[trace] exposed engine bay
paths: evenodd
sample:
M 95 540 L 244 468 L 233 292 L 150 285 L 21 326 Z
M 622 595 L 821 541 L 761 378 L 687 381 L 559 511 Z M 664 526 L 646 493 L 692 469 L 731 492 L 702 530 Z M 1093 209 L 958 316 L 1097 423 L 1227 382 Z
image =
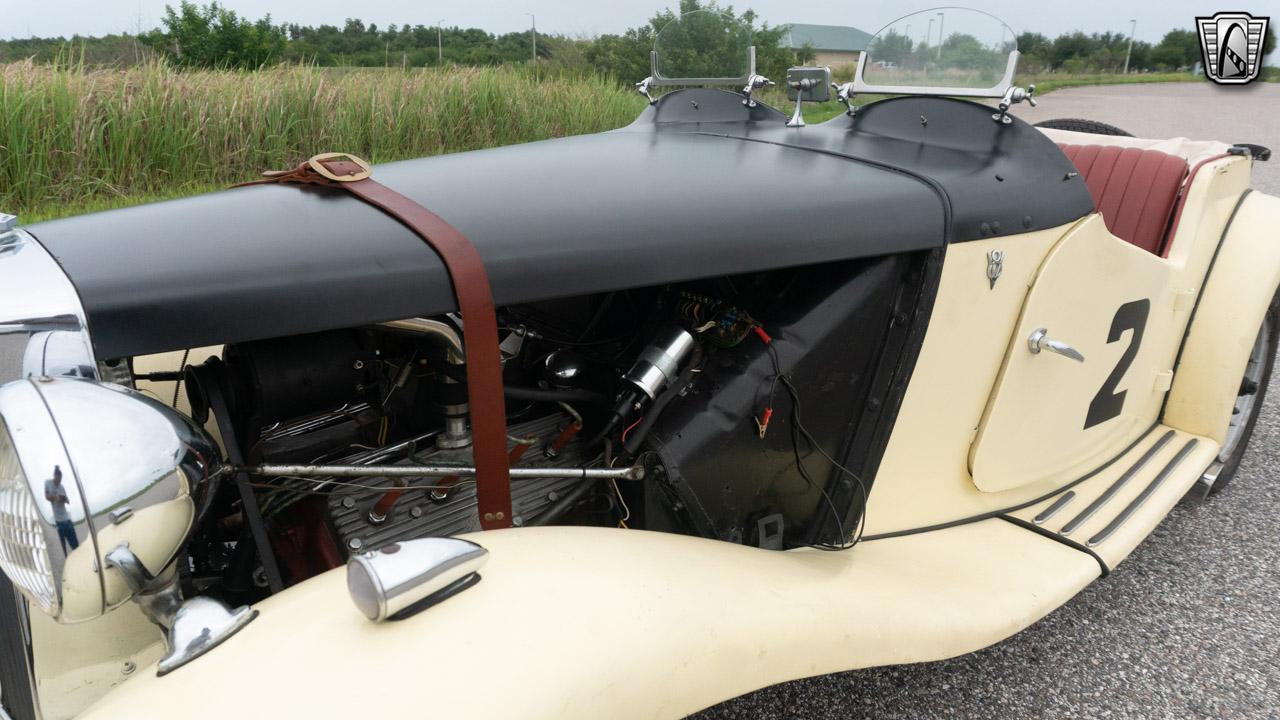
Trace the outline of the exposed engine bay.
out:
M 685 533 L 772 549 L 807 545 L 838 549 L 856 541 L 861 512 L 892 418 L 911 363 L 910 332 L 930 295 L 922 291 L 931 254 L 918 253 L 614 292 L 498 308 L 514 526 L 581 524 Z M 182 375 L 194 418 L 219 431 L 230 460 L 252 471 L 239 480 L 251 488 L 251 503 L 229 478 L 197 491 L 197 517 L 182 575 L 190 590 L 243 600 L 339 566 L 348 555 L 403 540 L 477 531 L 476 489 L 468 415 L 462 319 L 449 315 L 227 345 L 221 355 L 187 367 Z M 368 476 L 322 475 L 318 467 L 369 467 Z M 255 526 L 268 540 L 274 562 L 264 563 L 255 549 Z M 458 475 L 396 474 L 427 466 L 459 467 Z M 297 468 L 292 472 L 259 473 L 253 468 Z M 583 475 L 614 468 L 611 477 Z

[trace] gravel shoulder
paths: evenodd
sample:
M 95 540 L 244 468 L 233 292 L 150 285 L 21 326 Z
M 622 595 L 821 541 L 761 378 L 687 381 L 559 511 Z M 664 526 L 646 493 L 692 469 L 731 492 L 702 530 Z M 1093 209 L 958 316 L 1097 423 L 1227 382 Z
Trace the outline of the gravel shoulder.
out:
M 1280 718 L 1280 495 L 1274 491 L 1280 471 L 1280 380 L 1266 402 L 1238 476 L 1226 491 L 1204 503 L 1185 500 L 1109 578 L 1096 582 L 1041 622 L 996 646 L 948 661 L 841 673 L 778 685 L 725 703 L 694 716 L 700 720 L 751 718 L 1008 718 L 1012 717 L 1169 718 Z M 1030 122 L 1063 117 L 1090 118 L 1115 125 L 1141 137 L 1186 137 L 1263 144 L 1280 152 L 1280 83 L 1259 83 L 1243 88 L 1224 88 L 1204 83 L 1067 88 L 1044 96 L 1038 108 L 1019 106 L 1015 112 Z M 1254 164 L 1254 188 L 1280 196 L 1280 161 Z

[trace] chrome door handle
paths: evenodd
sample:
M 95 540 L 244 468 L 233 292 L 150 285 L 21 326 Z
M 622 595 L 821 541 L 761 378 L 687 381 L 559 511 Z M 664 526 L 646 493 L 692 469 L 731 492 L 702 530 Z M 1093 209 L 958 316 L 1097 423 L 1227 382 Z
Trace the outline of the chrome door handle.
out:
M 1044 349 L 1079 362 L 1084 362 L 1085 358 L 1080 352 L 1073 347 L 1065 343 L 1050 339 L 1047 335 L 1047 329 L 1039 328 L 1030 335 L 1027 342 L 1031 353 L 1038 354 Z

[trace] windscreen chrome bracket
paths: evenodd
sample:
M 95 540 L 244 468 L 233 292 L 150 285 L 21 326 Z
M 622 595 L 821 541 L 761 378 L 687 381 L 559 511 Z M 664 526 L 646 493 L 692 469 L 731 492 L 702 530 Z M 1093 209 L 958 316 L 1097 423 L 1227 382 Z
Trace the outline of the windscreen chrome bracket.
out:
M 845 115 L 853 118 L 856 114 L 859 107 L 852 104 L 852 100 L 856 95 L 853 82 L 846 82 L 842 84 L 831 83 L 831 88 L 836 91 L 836 99 L 846 107 Z
M 1025 101 L 1032 107 L 1036 107 L 1039 103 L 1034 99 L 1035 85 L 1033 84 L 1025 88 L 1014 86 L 1009 87 L 1002 97 L 998 105 L 999 112 L 993 114 L 992 119 L 999 123 L 1007 125 L 1012 123 L 1012 118 L 1007 114 L 1012 105 Z
M 0 242 L 4 242 L 10 240 L 16 240 L 16 234 L 14 231 L 17 225 L 17 216 L 0 212 Z
M 658 100 L 651 95 L 650 90 L 654 82 L 654 76 L 648 76 L 640 82 L 634 84 L 637 91 L 645 97 L 647 98 L 649 105 L 655 105 Z
M 742 103 L 748 107 L 752 108 L 757 107 L 759 103 L 753 96 L 753 92 L 764 87 L 776 84 L 766 77 L 752 72 L 749 76 L 742 90 L 744 97 Z M 754 53 L 752 53 L 753 57 L 753 66 L 754 64 Z

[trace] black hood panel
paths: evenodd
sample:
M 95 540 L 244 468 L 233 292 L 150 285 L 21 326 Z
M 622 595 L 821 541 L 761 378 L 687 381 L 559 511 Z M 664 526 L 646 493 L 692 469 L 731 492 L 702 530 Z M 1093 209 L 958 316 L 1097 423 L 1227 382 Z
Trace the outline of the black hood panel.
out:
M 434 210 L 471 240 L 485 261 L 498 305 L 931 248 L 956 239 L 952 216 L 985 217 L 984 212 L 953 208 L 952 187 L 910 167 L 910 157 L 859 159 L 859 134 L 830 123 L 787 133 L 774 113 L 752 112 L 760 118 L 728 123 L 662 123 L 640 132 L 638 123 L 619 131 L 376 166 L 374 178 Z M 337 189 L 253 185 L 184 199 L 52 221 L 26 228 L 54 255 L 80 292 L 99 359 L 317 331 L 450 311 L 456 308 L 447 274 L 435 253 L 398 222 Z M 686 91 L 666 96 L 663 104 L 695 98 L 714 104 L 725 92 Z M 1064 202 L 1065 215 L 1081 216 L 1092 208 Z M 995 206 L 1005 201 L 985 196 L 964 201 Z M 1052 214 L 1036 212 L 1037 225 Z

